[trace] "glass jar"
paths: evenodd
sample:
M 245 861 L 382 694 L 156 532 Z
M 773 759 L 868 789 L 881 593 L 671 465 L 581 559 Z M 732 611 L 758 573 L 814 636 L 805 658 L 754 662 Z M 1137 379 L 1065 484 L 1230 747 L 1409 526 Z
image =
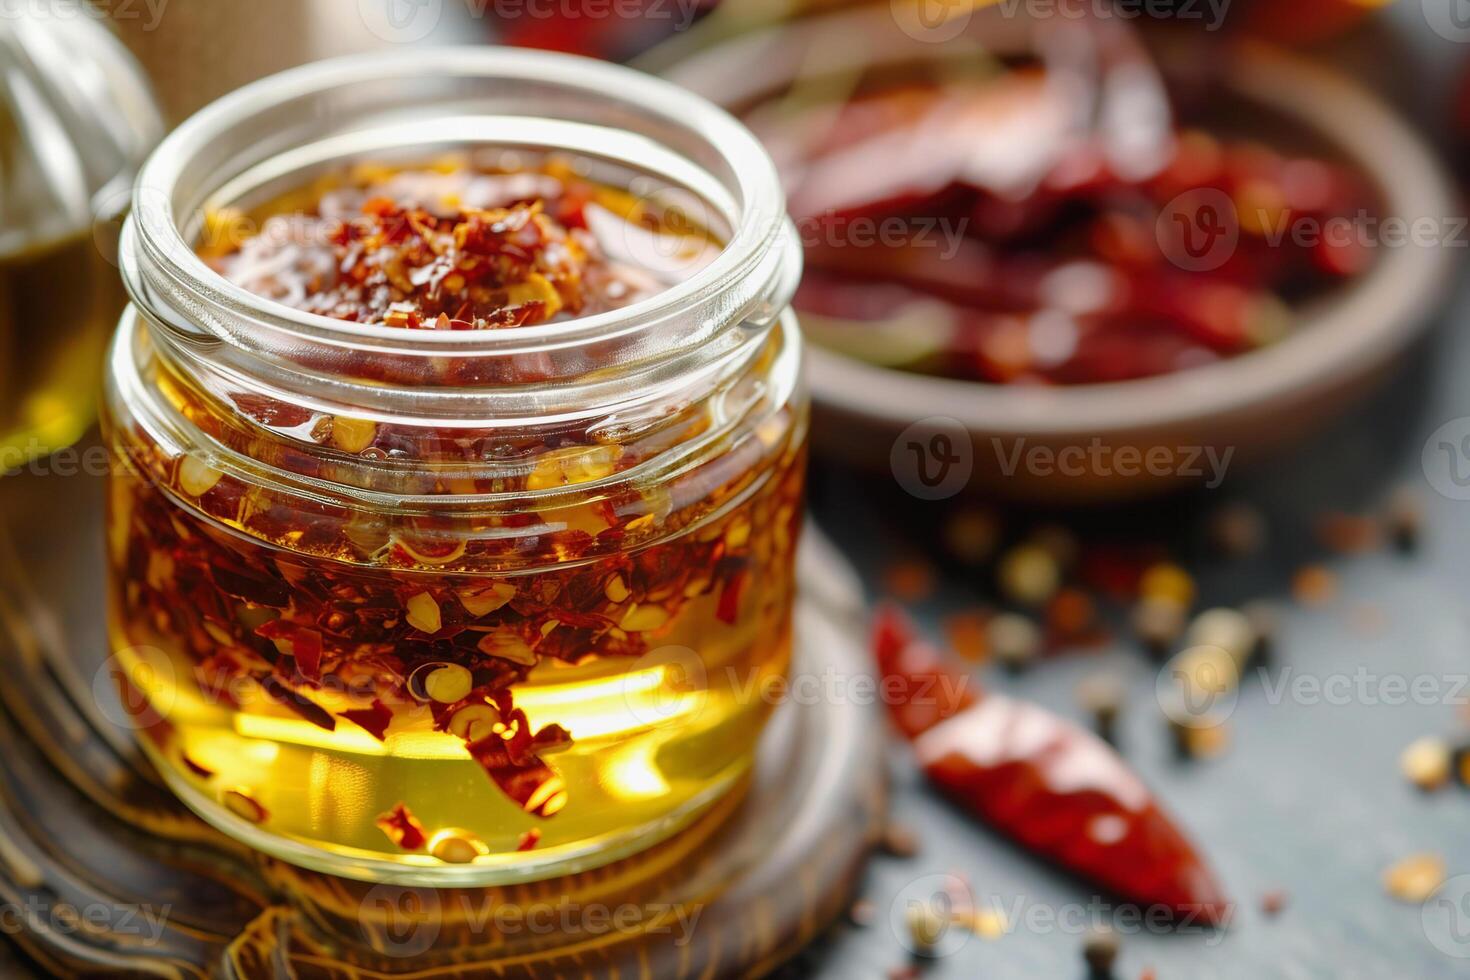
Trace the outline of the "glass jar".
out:
M 162 123 L 140 67 L 87 6 L 39 0 L 5 10 L 0 18 L 0 210 L 0 474 L 73 443 L 94 420 L 99 374 L 108 332 L 126 301 L 112 263 L 119 215 L 125 211 L 129 187 L 145 154 L 162 135 Z
M 788 304 L 800 272 L 800 253 L 772 164 L 745 128 L 704 100 L 630 70 L 559 55 L 474 48 L 343 59 L 305 67 L 256 83 L 208 107 L 171 134 L 142 170 L 119 263 L 131 298 L 110 353 L 103 421 L 116 462 L 109 492 L 110 623 L 117 675 L 146 750 L 175 792 L 203 818 L 246 843 L 295 864 L 361 879 L 458 886 L 535 879 L 600 865 L 666 837 L 741 782 L 789 656 L 794 548 L 800 528 L 807 414 L 799 338 Z M 537 161 L 551 154 L 648 200 L 674 201 L 724 242 L 715 260 L 683 281 L 625 308 L 537 326 L 479 330 L 415 330 L 329 319 L 263 299 L 218 276 L 195 252 L 223 208 L 244 209 L 354 162 L 419 161 L 466 149 Z

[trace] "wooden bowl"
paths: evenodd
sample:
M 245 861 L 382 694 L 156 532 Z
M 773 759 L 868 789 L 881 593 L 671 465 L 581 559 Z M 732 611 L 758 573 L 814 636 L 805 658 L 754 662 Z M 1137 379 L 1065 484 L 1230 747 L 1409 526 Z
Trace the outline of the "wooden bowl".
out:
M 1390 373 L 1405 348 L 1425 329 L 1451 284 L 1451 252 L 1443 243 L 1461 209 L 1434 153 L 1397 113 L 1343 74 L 1274 48 L 1250 44 L 1230 49 L 1225 97 L 1283 121 L 1361 172 L 1375 185 L 1385 217 L 1431 220 L 1441 239 L 1432 245 L 1381 246 L 1370 271 L 1298 310 L 1299 322 L 1291 335 L 1269 347 L 1174 374 L 1109 384 L 1024 388 L 942 378 L 879 367 L 809 344 L 810 379 L 815 405 L 814 443 L 820 453 L 864 466 L 887 469 L 920 496 L 943 496 L 962 488 L 1007 497 L 1066 503 L 1105 502 L 1191 484 L 1214 484 L 1221 475 L 1300 441 Z M 796 23 L 728 41 L 682 59 L 664 75 L 734 109 L 751 105 L 786 88 L 813 45 L 840 37 L 855 57 L 881 55 L 894 63 L 935 56 L 939 46 L 904 34 L 884 7 L 881 11 L 861 10 Z M 982 32 L 986 49 L 1001 52 L 1018 44 L 1018 18 L 976 18 L 969 30 Z M 930 485 L 947 467 L 943 486 Z

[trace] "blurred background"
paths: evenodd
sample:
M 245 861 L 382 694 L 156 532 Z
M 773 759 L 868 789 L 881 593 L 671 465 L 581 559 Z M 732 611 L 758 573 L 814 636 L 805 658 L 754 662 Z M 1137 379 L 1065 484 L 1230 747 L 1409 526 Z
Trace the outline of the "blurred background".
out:
M 1463 328 L 1470 235 L 1462 195 L 1470 164 L 1470 4 L 1460 0 L 905 0 L 873 4 L 786 0 L 0 0 L 6 94 L 0 116 L 0 422 L 1 518 L 17 521 L 64 462 L 87 450 L 98 359 L 122 303 L 110 252 L 132 172 L 168 127 L 242 83 L 309 60 L 352 52 L 449 43 L 521 44 L 625 62 L 685 83 L 746 120 L 778 160 L 808 263 L 797 305 L 813 351 L 812 517 L 853 563 L 873 601 L 898 604 L 986 683 L 1104 734 L 1197 841 L 1240 909 L 1223 933 L 1127 927 L 1065 871 L 1016 849 L 928 789 L 905 744 L 893 744 L 895 825 L 850 917 L 787 969 L 792 976 L 1463 977 L 1470 956 L 1470 668 L 1470 339 Z M 1244 627 L 1239 678 L 1204 717 L 1175 704 L 1194 667 L 1181 653 Z M 986 915 L 921 950 L 897 909 L 931 895 L 937 875 Z

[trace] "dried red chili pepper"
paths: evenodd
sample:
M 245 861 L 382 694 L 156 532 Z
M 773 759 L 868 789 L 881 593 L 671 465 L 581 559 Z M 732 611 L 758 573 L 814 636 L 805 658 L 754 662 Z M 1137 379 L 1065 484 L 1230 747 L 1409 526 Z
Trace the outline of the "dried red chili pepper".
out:
M 1229 904 L 1202 857 L 1111 747 L 1090 733 L 1038 706 L 982 690 L 957 668 L 946 654 L 922 642 L 911 622 L 895 607 L 880 608 L 875 623 L 874 648 L 892 718 L 913 746 L 918 763 L 933 784 L 980 819 L 1025 846 L 1132 902 L 1171 910 L 1177 917 L 1217 924 L 1223 921 Z

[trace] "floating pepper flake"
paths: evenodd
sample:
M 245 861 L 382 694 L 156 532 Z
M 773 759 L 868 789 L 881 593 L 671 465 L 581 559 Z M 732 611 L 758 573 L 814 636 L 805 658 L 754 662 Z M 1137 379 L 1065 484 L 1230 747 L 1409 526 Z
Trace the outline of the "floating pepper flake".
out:
M 194 774 L 202 779 L 207 779 L 211 778 L 215 775 L 215 771 L 204 766 L 193 759 L 186 753 L 181 753 L 181 760 L 186 767 Z
M 535 848 L 539 843 L 542 837 L 542 831 L 538 828 L 531 828 L 520 835 L 516 849 L 520 852 L 529 851 Z
M 394 717 L 392 710 L 381 700 L 375 698 L 368 709 L 350 709 L 339 712 L 340 716 L 364 729 L 380 742 L 386 740 L 386 732 Z
M 423 849 L 427 841 L 427 835 L 422 825 L 403 802 L 398 802 L 392 810 L 377 817 L 375 822 L 393 844 L 406 851 L 417 851 Z
M 231 789 L 225 791 L 221 797 L 222 802 L 229 811 L 238 817 L 254 824 L 263 823 L 268 817 L 268 810 L 242 789 Z

